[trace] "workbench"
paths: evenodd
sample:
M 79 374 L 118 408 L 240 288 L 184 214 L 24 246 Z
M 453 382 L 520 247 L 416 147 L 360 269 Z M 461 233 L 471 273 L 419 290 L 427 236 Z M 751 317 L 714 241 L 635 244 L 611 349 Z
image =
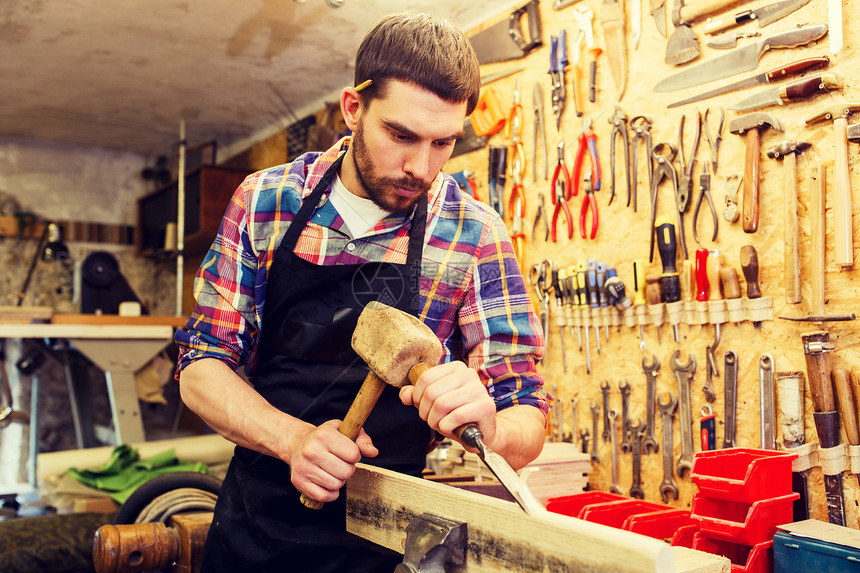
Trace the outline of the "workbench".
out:
M 146 441 L 134 378 L 135 374 L 173 340 L 174 329 L 185 324 L 185 317 L 159 316 L 126 317 L 102 315 L 54 315 L 49 323 L 13 324 L 0 324 L 0 338 L 13 339 L 62 339 L 104 371 L 107 385 L 117 444 Z M 86 431 L 81 420 L 81 405 L 70 380 L 70 402 L 76 433 L 80 441 Z

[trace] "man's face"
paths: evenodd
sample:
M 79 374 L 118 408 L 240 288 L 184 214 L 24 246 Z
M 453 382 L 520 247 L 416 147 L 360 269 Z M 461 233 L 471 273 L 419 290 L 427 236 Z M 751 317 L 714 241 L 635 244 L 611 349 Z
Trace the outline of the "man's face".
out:
M 432 93 L 407 83 L 390 81 L 384 98 L 374 99 L 371 105 L 363 105 L 355 128 L 351 151 L 356 184 L 352 185 L 347 177 L 346 185 L 356 195 L 369 198 L 381 208 L 394 213 L 408 212 L 416 202 L 428 193 L 434 180 L 451 154 L 455 141 L 462 133 L 466 107 L 466 102 L 454 104 L 444 101 Z

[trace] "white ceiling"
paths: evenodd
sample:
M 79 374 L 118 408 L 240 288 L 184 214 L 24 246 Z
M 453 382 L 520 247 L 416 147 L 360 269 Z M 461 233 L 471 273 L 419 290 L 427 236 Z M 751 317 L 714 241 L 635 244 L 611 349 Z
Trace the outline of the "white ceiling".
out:
M 177 148 L 180 120 L 186 121 L 188 143 L 192 146 L 216 139 L 220 147 L 241 144 L 277 126 L 282 128 L 292 122 L 287 106 L 299 117 L 320 109 L 325 98 L 331 100 L 342 87 L 352 82 L 353 56 L 366 30 L 383 15 L 406 10 L 436 14 L 467 30 L 515 5 L 517 0 L 303 0 L 137 0 L 0 0 L 0 137 L 119 150 L 150 156 L 172 153 Z

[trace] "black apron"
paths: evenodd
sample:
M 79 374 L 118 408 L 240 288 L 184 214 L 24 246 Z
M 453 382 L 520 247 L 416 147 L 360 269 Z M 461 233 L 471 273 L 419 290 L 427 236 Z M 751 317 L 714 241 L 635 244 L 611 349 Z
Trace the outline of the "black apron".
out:
M 427 206 L 426 198 L 419 203 L 411 224 L 407 262 L 403 265 L 388 263 L 324 266 L 312 264 L 294 253 L 295 244 L 344 159 L 341 154 L 302 205 L 275 254 L 267 280 L 257 372 L 253 380 L 254 388 L 275 407 L 314 425 L 343 418 L 369 369 L 351 348 L 350 338 L 365 303 L 375 299 L 415 315 L 417 303 Z M 299 502 L 300 495 L 290 482 L 288 464 L 274 458 L 237 446 L 219 496 L 204 553 L 202 571 L 305 572 L 392 572 L 403 557 L 345 531 L 345 492 L 319 510 L 308 509 Z M 364 427 L 380 454 L 365 462 L 415 476 L 421 475 L 432 433 L 415 408 L 402 405 L 396 388 L 386 387 Z

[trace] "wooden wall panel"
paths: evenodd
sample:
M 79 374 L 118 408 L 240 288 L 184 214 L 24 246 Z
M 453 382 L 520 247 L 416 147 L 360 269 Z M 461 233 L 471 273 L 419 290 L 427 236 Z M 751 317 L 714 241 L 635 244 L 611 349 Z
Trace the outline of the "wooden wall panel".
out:
M 630 118 L 643 114 L 653 119 L 652 140 L 677 145 L 679 118 L 687 113 L 686 144 L 689 150 L 695 124 L 695 113 L 711 107 L 712 130 L 718 106 L 728 106 L 754 91 L 746 90 L 674 109 L 665 106 L 713 85 L 660 94 L 652 92 L 653 84 L 675 70 L 663 62 L 666 40 L 658 34 L 647 3 L 643 2 L 642 38 L 636 50 L 630 38 L 630 4 L 625 2 L 627 21 L 628 87 L 620 103 L 605 54 L 598 58 L 598 90 L 596 103 L 585 102 L 585 112 L 592 118 L 597 137 L 604 187 L 597 195 L 601 223 L 595 241 L 580 239 L 578 225 L 582 195 L 569 201 L 575 224 L 575 238 L 555 243 L 529 240 L 539 192 L 551 219 L 550 183 L 542 177 L 532 180 L 533 85 L 538 81 L 543 89 L 550 171 L 556 162 L 556 144 L 562 139 L 567 145 L 566 163 L 572 168 L 582 121 L 574 112 L 568 73 L 567 99 L 560 130 L 556 129 L 549 96 L 551 89 L 548 73 L 550 36 L 566 28 L 571 62 L 578 28 L 573 13 L 578 5 L 593 9 L 596 45 L 605 47 L 599 16 L 602 4 L 587 0 L 555 12 L 550 0 L 540 2 L 544 44 L 520 60 L 485 65 L 481 72 L 488 74 L 526 64 L 526 69 L 491 85 L 507 110 L 512 102 L 512 89 L 519 80 L 524 116 L 523 136 L 528 164 L 524 183 L 527 202 L 525 227 L 527 238 L 524 269 L 547 258 L 562 267 L 593 258 L 616 267 L 628 290 L 632 291 L 632 261 L 649 259 L 649 194 L 645 164 L 640 158 L 637 213 L 626 207 L 626 193 L 616 173 L 620 193 L 609 206 L 609 121 L 617 103 Z M 828 106 L 857 99 L 857 32 L 847 24 L 855 6 L 846 2 L 845 48 L 831 55 L 827 38 L 804 48 L 774 51 L 761 57 L 758 72 L 803 58 L 821 55 L 831 56 L 830 70 L 842 78 L 845 89 L 789 106 L 765 108 L 784 124 L 784 134 L 769 130 L 762 134 L 760 223 L 757 233 L 745 234 L 739 221 L 731 225 L 722 216 L 726 193 L 733 193 L 743 172 L 744 144 L 742 137 L 729 133 L 728 124 L 738 114 L 727 110 L 718 167 L 710 187 L 721 224 L 716 242 L 710 242 L 711 216 L 706 210 L 699 214 L 700 246 L 721 251 L 723 263 L 739 270 L 739 247 L 751 243 L 758 251 L 761 266 L 760 283 L 765 296 L 772 297 L 774 315 L 800 316 L 809 314 L 812 273 L 809 207 L 810 194 L 818 184 L 818 166 L 824 164 L 828 170 L 827 207 L 826 313 L 853 312 L 859 298 L 856 267 L 838 269 L 833 260 L 834 131 L 831 123 L 805 128 L 802 121 Z M 693 354 L 698 366 L 692 386 L 693 435 L 697 435 L 700 410 L 706 404 L 701 388 L 705 380 L 706 348 L 713 342 L 713 327 L 679 326 L 680 342 L 673 342 L 671 326 L 663 325 L 659 345 L 655 326 L 645 326 L 646 352 L 639 351 L 639 327 L 610 328 L 609 341 L 602 337 L 599 357 L 591 335 L 592 374 L 586 374 L 584 353 L 579 352 L 569 332 L 565 333 L 567 372 L 562 369 L 560 333 L 552 323 L 547 356 L 541 368 L 551 392 L 556 387 L 556 407 L 563 406 L 566 423 L 570 424 L 570 400 L 577 399 L 577 430 L 591 427 L 590 400 L 601 401 L 600 383 L 608 380 L 612 386 L 611 406 L 621 412 L 618 382 L 625 379 L 632 384 L 631 417 L 645 416 L 645 378 L 640 367 L 643 356 L 656 355 L 662 364 L 658 380 L 658 392 L 678 391 L 668 363 L 674 349 Z M 756 328 L 749 322 L 723 324 L 721 341 L 717 350 L 720 378 L 716 380 L 718 399 L 712 406 L 718 417 L 718 446 L 723 442 L 723 355 L 733 349 L 739 356 L 738 447 L 759 447 L 760 406 L 758 362 L 763 353 L 773 355 L 777 371 L 806 371 L 800 334 L 819 329 L 819 325 L 773 319 Z M 798 159 L 798 188 L 803 302 L 799 305 L 786 305 L 783 252 L 783 193 L 786 183 L 781 163 L 766 157 L 763 151 L 785 139 L 806 140 L 813 146 Z M 857 363 L 860 341 L 854 321 L 825 324 L 837 349 L 831 354 L 834 366 L 852 367 Z M 814 0 L 806 7 L 760 31 L 765 36 L 800 25 L 827 22 L 826 1 Z M 467 169 L 475 171 L 479 197 L 487 199 L 487 148 L 450 159 L 444 170 L 449 173 Z M 658 501 L 662 469 L 662 454 L 643 455 L 643 483 L 646 500 Z M 608 490 L 611 482 L 610 447 L 600 440 L 600 463 L 594 466 L 589 482 L 594 489 Z M 810 477 L 811 517 L 827 520 L 821 471 L 815 468 Z M 847 523 L 856 527 L 858 490 L 856 478 L 845 474 Z M 854 203 L 854 236 L 860 220 L 856 215 L 860 182 L 856 173 L 857 146 L 849 144 Z M 659 189 L 658 214 L 674 217 L 674 199 L 669 185 Z M 675 477 L 682 494 L 672 505 L 687 507 L 696 489 L 689 477 Z M 620 454 L 620 487 L 627 494 L 631 481 L 631 454 Z M 725 53 L 704 47 L 709 38 L 702 33 L 700 20 L 693 28 L 703 45 L 699 62 Z M 817 441 L 812 420 L 812 404 L 806 391 L 805 441 Z M 709 158 L 708 144 L 703 132 L 694 175 L 696 184 L 703 163 Z M 692 237 L 692 206 L 684 221 L 691 259 L 698 245 Z M 647 266 L 647 276 L 658 276 L 661 270 L 657 254 L 654 263 Z M 678 420 L 675 416 L 675 460 L 680 453 Z M 490 138 L 493 145 L 506 145 L 504 131 Z M 735 4 L 725 15 L 763 3 Z M 512 187 L 508 177 L 505 203 Z M 737 29 L 759 31 L 755 25 Z M 694 185 L 694 202 L 698 195 L 698 185 Z

